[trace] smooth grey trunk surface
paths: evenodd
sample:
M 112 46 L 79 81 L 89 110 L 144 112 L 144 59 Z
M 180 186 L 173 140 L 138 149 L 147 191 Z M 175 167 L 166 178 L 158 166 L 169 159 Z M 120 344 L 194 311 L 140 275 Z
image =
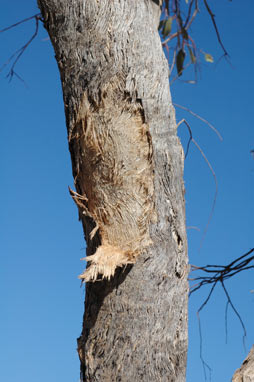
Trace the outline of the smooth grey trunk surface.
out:
M 187 347 L 187 325 L 188 269 L 183 180 L 183 152 L 177 136 L 175 117 L 169 90 L 168 64 L 163 53 L 157 29 L 160 16 L 159 0 L 37 0 L 53 45 L 61 77 L 70 149 L 76 192 L 72 191 L 72 195 L 78 206 L 87 242 L 87 253 L 92 256 L 98 248 L 111 248 L 115 256 L 118 249 L 123 267 L 117 267 L 112 279 L 87 283 L 84 320 L 82 333 L 78 341 L 82 380 L 107 382 L 118 381 L 128 382 L 143 381 L 184 382 L 185 378 Z M 93 276 L 86 273 L 85 278 L 97 277 L 96 267 Z

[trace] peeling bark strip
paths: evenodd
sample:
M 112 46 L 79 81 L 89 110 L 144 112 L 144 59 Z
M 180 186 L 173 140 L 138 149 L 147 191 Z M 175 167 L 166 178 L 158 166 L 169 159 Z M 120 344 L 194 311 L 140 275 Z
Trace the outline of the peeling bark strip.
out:
M 185 378 L 187 343 L 187 245 L 186 241 L 183 176 L 183 152 L 176 134 L 175 118 L 168 86 L 168 66 L 162 50 L 157 28 L 160 16 L 159 0 L 37 0 L 54 48 L 61 76 L 69 143 L 76 191 L 69 191 L 78 206 L 87 243 L 87 253 L 90 265 L 81 277 L 88 281 L 105 277 L 99 282 L 87 283 L 84 322 L 81 336 L 78 340 L 78 351 L 81 363 L 81 380 L 90 382 L 139 381 L 184 382 Z

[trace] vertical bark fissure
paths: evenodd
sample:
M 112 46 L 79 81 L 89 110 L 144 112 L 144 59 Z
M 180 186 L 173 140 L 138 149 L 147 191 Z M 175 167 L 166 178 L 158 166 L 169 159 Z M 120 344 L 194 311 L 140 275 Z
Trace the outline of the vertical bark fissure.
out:
M 85 310 L 82 334 L 78 341 L 82 378 L 87 381 L 184 381 L 187 349 L 187 250 L 185 224 L 182 148 L 176 135 L 176 124 L 168 84 L 168 68 L 161 46 L 157 29 L 160 13 L 159 5 L 150 0 L 82 0 L 38 0 L 55 52 L 61 76 L 69 141 L 76 191 L 71 194 L 77 202 L 87 242 L 88 255 L 96 254 L 103 263 L 92 263 L 84 277 L 92 279 L 103 273 L 107 277 L 114 274 L 111 279 L 87 284 Z

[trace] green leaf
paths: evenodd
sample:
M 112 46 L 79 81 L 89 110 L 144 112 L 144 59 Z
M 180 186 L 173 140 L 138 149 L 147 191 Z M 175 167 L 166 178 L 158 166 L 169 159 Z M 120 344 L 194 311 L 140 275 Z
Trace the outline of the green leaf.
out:
M 196 58 L 195 54 L 189 46 L 188 47 L 189 53 L 191 60 L 192 63 L 195 63 L 196 62 Z
M 208 62 L 213 63 L 214 61 L 213 56 L 212 55 L 208 53 L 204 53 L 205 60 Z
M 172 24 L 173 18 L 171 17 L 169 17 L 166 21 L 163 28 L 162 33 L 163 34 L 163 38 L 167 37 L 170 33 L 172 28 Z
M 176 60 L 176 64 L 177 68 L 178 76 L 181 76 L 182 75 L 183 67 L 185 56 L 186 55 L 183 49 L 180 49 L 177 54 Z

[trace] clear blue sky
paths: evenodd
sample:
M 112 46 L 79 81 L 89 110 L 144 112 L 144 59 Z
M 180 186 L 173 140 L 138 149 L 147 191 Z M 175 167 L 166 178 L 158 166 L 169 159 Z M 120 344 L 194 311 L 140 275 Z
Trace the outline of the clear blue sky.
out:
M 79 259 L 85 255 L 83 235 L 76 208 L 68 193 L 68 185 L 73 186 L 59 74 L 53 52 L 45 30 L 40 26 L 39 34 L 15 68 L 25 81 L 26 86 L 16 78 L 10 83 L 5 79 L 6 71 L 0 75 L 1 93 L 1 138 L 0 145 L 1 195 L 0 288 L 1 308 L 0 329 L 1 337 L 0 360 L 0 380 L 6 382 L 57 382 L 79 382 L 79 362 L 76 350 L 76 340 L 81 330 L 83 310 L 84 292 L 77 277 L 82 271 L 84 265 Z M 211 122 L 223 135 L 223 143 L 206 125 L 177 109 L 177 119 L 186 118 L 191 125 L 194 137 L 202 148 L 215 170 L 219 187 L 215 211 L 201 250 L 199 246 L 211 210 L 215 189 L 213 177 L 197 149 L 192 144 L 185 168 L 187 226 L 195 226 L 201 230 L 188 229 L 190 263 L 198 265 L 213 264 L 225 264 L 254 247 L 253 221 L 254 160 L 249 153 L 254 147 L 253 91 L 254 87 L 253 64 L 254 55 L 252 43 L 254 3 L 250 0 L 245 1 L 244 6 L 236 1 L 216 1 L 214 9 L 222 38 L 231 58 L 231 66 L 223 59 L 217 64 L 203 63 L 197 85 L 191 85 L 178 81 L 174 82 L 171 89 L 174 102 L 190 108 Z M 238 320 L 229 307 L 228 322 L 228 343 L 225 345 L 225 330 L 224 319 L 226 299 L 222 291 L 218 287 L 211 301 L 201 314 L 203 337 L 203 356 L 212 369 L 212 382 L 228 382 L 246 354 L 242 344 L 242 331 Z M 253 271 L 249 271 L 226 283 L 232 299 L 243 319 L 247 329 L 246 350 L 254 343 L 254 292 Z M 196 312 L 209 291 L 204 289 L 190 298 L 190 339 L 187 382 L 205 381 L 199 356 L 199 336 Z M 0 67 L 13 52 L 24 44 L 34 31 L 34 20 L 0 35 L 1 56 Z M 38 12 L 35 1 L 2 0 L 1 5 L 0 29 Z M 192 32 L 198 46 L 218 59 L 222 53 L 218 45 L 210 20 L 202 15 Z M 185 127 L 181 124 L 179 131 L 185 146 L 188 138 Z

